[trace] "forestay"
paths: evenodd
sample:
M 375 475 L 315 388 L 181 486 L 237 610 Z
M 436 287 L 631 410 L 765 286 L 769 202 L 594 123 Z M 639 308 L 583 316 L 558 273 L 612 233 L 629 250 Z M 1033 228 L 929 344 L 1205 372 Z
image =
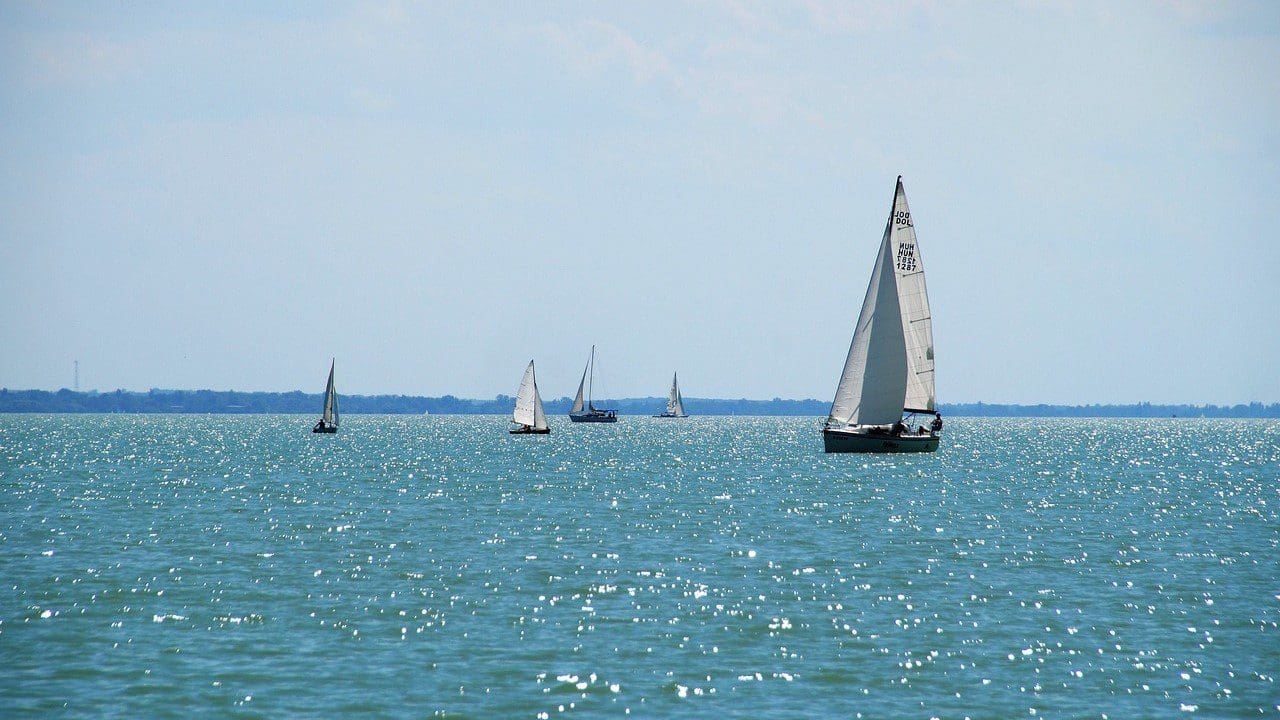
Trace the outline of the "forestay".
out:
M 888 232 L 890 236 L 907 359 L 906 390 L 903 408 L 909 411 L 935 411 L 935 367 L 931 317 L 922 258 L 901 178 L 898 178 Z

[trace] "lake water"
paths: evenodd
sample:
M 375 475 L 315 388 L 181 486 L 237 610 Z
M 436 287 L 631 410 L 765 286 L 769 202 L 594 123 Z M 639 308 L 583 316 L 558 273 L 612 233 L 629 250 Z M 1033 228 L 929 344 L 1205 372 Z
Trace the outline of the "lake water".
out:
M 952 419 L 938 454 L 917 456 L 824 456 L 816 418 L 624 418 L 615 425 L 574 425 L 554 417 L 550 436 L 509 436 L 503 417 L 347 416 L 338 436 L 313 436 L 310 416 L 11 416 L 0 419 L 0 715 L 7 717 L 327 717 L 355 715 L 441 717 L 731 716 L 756 718 L 1276 717 L 1280 700 L 1280 423 L 1272 421 Z

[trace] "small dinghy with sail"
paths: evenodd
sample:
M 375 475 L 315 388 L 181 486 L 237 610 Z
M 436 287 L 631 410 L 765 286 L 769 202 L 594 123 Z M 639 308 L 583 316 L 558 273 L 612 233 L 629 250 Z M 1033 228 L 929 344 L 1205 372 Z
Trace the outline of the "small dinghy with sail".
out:
M 682 405 L 682 397 L 679 390 L 677 375 L 673 372 L 673 379 L 671 388 L 667 400 L 666 409 L 663 413 L 653 416 L 659 418 L 684 418 L 688 417 Z
M 335 387 L 334 372 L 335 363 L 331 360 L 331 367 L 328 377 L 324 398 L 322 417 L 312 429 L 312 433 L 320 433 L 333 434 L 337 432 L 339 423 L 338 398 Z
M 903 186 L 899 175 L 889 217 L 829 416 L 823 428 L 824 449 L 829 453 L 868 452 L 932 452 L 938 448 L 942 422 L 935 405 L 934 353 L 930 312 L 921 257 Z M 932 415 L 931 424 L 911 427 L 918 413 Z
M 550 431 L 536 383 L 535 368 L 532 359 L 526 369 L 517 394 L 511 421 L 520 427 L 509 430 L 510 434 L 549 434 Z
M 589 359 L 578 388 L 574 402 L 569 414 L 570 420 L 576 422 L 612 423 L 617 421 L 616 410 L 604 410 L 595 408 L 592 402 L 592 390 L 594 375 L 594 356 L 595 348 L 593 344 Z M 585 404 L 584 401 L 584 384 L 586 389 Z

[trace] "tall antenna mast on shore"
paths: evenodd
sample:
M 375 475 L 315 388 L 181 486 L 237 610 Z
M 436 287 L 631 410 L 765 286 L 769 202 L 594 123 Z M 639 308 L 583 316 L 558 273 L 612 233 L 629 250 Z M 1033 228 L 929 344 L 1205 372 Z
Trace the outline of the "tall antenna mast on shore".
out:
M 74 389 L 76 392 L 80 392 L 79 368 L 79 364 L 78 359 L 74 361 Z

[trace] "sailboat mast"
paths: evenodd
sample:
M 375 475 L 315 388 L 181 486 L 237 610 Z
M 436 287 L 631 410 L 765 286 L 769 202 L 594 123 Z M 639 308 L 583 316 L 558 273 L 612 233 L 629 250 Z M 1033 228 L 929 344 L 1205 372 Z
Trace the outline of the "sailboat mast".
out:
M 593 389 L 594 367 L 594 356 L 595 346 L 593 343 L 589 364 L 589 369 L 588 402 L 589 407 L 593 407 Z

